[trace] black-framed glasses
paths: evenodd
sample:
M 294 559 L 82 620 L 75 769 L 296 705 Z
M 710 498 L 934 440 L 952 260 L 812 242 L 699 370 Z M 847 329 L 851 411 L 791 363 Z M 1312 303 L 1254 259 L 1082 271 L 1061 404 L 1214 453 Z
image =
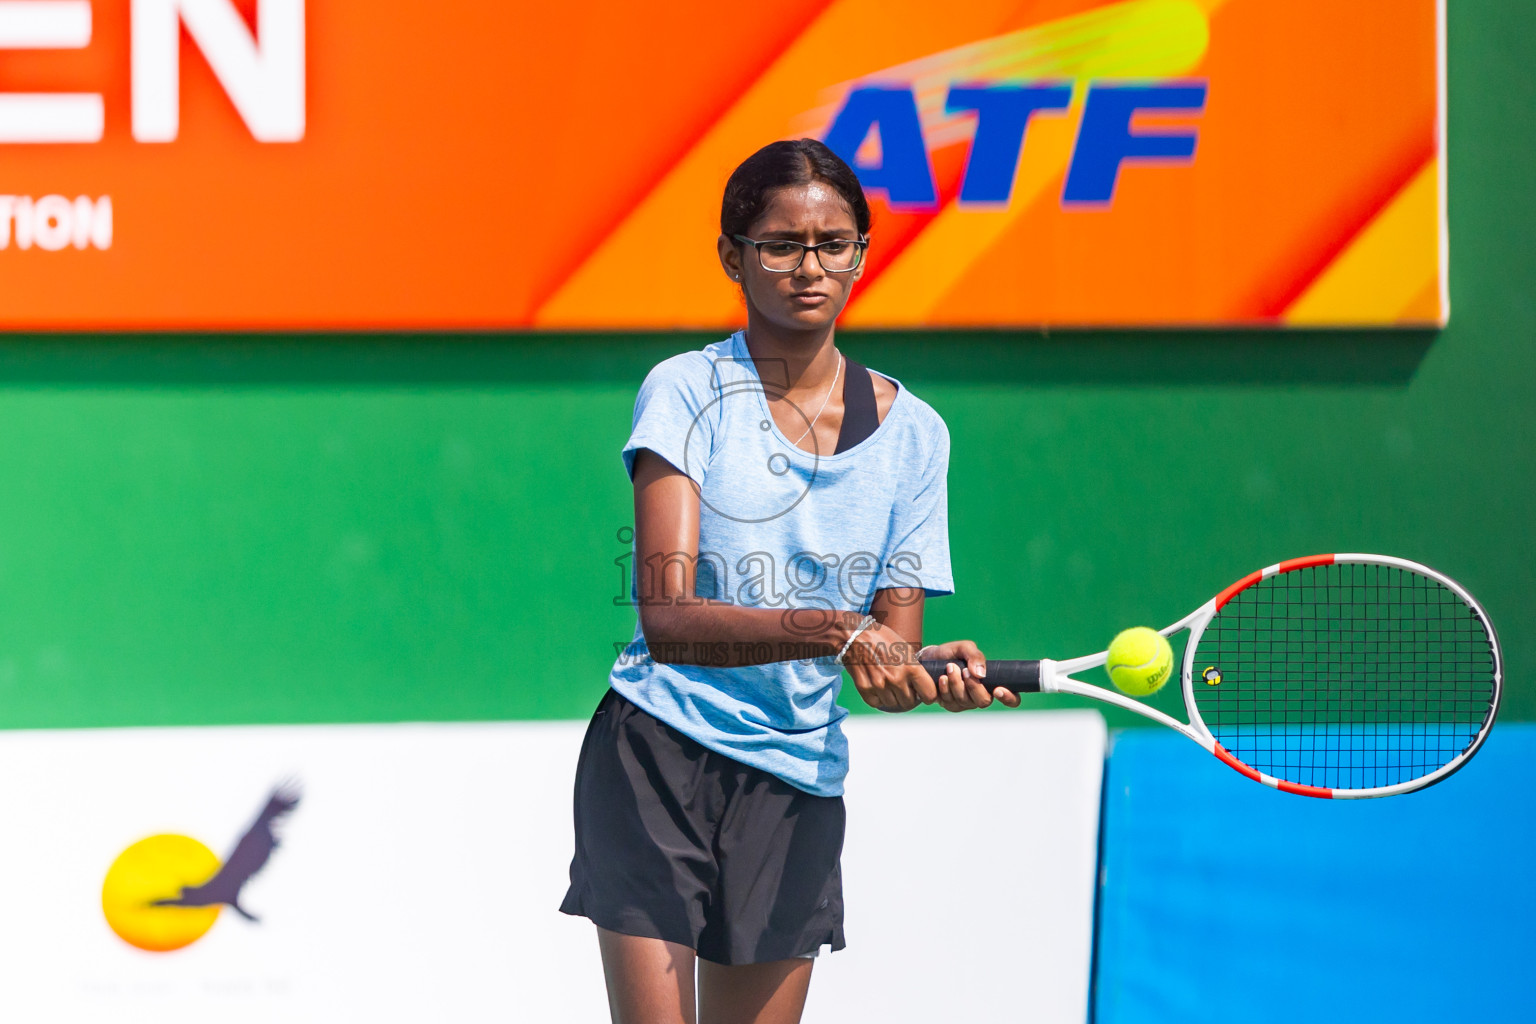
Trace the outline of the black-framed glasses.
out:
M 789 273 L 799 269 L 808 251 L 816 253 L 821 268 L 828 273 L 845 273 L 858 269 L 868 244 L 868 240 L 833 239 L 813 245 L 783 239 L 755 240 L 739 234 L 732 236 L 736 241 L 753 246 L 756 250 L 760 264 L 764 270 L 774 273 Z

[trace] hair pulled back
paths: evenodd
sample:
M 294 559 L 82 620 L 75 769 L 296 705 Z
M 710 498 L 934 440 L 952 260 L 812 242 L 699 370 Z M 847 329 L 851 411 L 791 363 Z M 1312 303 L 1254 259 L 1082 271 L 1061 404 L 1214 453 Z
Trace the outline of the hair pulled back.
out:
M 820 140 L 802 138 L 771 143 L 754 153 L 738 166 L 726 184 L 721 209 L 721 233 L 727 236 L 745 235 L 768 206 L 774 192 L 785 188 L 820 182 L 832 187 L 850 207 L 860 236 L 867 234 L 871 221 L 870 211 L 861 185 L 854 171 Z

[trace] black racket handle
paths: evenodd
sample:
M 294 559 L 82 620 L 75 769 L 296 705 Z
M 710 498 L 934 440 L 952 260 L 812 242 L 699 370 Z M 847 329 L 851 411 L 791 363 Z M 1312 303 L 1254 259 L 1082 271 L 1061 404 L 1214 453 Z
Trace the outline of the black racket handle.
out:
M 1040 662 L 1025 660 L 988 660 L 986 664 L 987 674 L 985 679 L 978 680 L 990 690 L 1000 686 L 1016 693 L 1040 693 Z M 945 673 L 948 661 L 924 660 L 919 663 L 936 681 Z M 957 660 L 953 663 L 964 665 L 963 661 Z

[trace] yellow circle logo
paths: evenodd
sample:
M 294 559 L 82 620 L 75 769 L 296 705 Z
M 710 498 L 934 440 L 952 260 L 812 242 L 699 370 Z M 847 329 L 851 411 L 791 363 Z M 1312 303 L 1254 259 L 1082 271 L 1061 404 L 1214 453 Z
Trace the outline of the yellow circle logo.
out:
M 163 834 L 143 839 L 126 848 L 109 867 L 102 889 L 102 909 L 111 929 L 127 943 L 145 951 L 164 952 L 180 949 L 198 940 L 210 929 L 225 905 L 253 923 L 259 919 L 241 904 L 242 888 L 265 866 L 280 843 L 275 826 L 299 804 L 300 795 L 295 783 L 287 783 L 275 789 L 253 822 L 223 862 L 204 844 L 185 835 Z
M 220 869 L 220 859 L 203 843 L 184 835 L 162 834 L 140 840 L 121 852 L 109 868 L 102 887 L 102 908 L 108 924 L 121 939 L 140 949 L 156 953 L 179 949 L 196 941 L 210 929 L 219 915 L 220 905 L 194 906 L 157 905 L 157 901 L 174 896 L 184 888 L 206 884 Z

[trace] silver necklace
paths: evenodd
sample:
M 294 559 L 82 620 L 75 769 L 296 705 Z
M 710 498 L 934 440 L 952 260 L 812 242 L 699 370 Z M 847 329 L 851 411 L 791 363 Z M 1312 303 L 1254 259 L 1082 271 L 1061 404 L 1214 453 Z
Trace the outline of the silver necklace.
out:
M 830 399 L 839 378 L 844 359 L 840 354 L 839 359 L 832 383 L 821 405 L 811 420 L 806 430 L 794 443 L 797 448 L 801 441 L 811 432 Z

